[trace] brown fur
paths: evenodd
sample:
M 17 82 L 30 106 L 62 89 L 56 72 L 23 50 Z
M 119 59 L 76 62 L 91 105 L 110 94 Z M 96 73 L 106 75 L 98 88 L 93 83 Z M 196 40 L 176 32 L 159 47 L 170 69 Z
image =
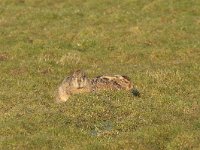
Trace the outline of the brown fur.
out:
M 84 72 L 80 70 L 76 70 L 71 76 L 65 78 L 61 84 L 58 88 L 57 94 L 56 98 L 57 102 L 64 102 L 68 100 L 71 95 L 82 93 L 93 92 L 104 90 L 130 90 L 134 87 L 133 86 L 130 80 L 127 76 L 116 75 L 112 76 L 99 76 L 92 79 L 87 78 Z

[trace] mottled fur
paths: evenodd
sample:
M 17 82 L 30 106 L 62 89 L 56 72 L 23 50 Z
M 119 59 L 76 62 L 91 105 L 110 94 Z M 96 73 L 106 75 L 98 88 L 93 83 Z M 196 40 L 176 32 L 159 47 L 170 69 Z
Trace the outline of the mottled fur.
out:
M 129 90 L 133 89 L 133 86 L 130 80 L 127 76 L 116 75 L 112 76 L 99 76 L 92 79 L 87 78 L 84 72 L 80 70 L 77 70 L 79 71 L 75 71 L 71 76 L 65 78 L 59 87 L 58 86 L 57 99 L 56 97 L 57 102 L 64 102 L 68 100 L 71 95 L 80 93 L 93 92 L 104 90 Z
M 99 76 L 91 80 L 91 82 L 93 90 L 99 91 L 100 90 L 128 90 L 132 89 L 133 85 L 132 87 L 131 81 L 128 78 L 128 77 L 123 76 L 119 75 L 116 75 L 112 76 Z
M 77 71 L 76 71 L 70 76 L 65 78 L 61 84 L 58 88 L 58 90 L 56 96 L 56 101 L 59 102 L 63 102 L 67 101 L 70 96 L 74 94 L 82 93 L 91 91 L 90 80 L 86 77 L 85 73 L 80 70 Z

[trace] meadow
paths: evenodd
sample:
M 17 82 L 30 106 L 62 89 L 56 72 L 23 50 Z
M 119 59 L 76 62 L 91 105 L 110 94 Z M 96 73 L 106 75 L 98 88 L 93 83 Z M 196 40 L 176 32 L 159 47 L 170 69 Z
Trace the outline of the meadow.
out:
M 0 150 L 16 149 L 20 150 L 27 149 L 88 149 L 107 149 L 172 150 L 200 150 L 200 144 L 200 13 L 200 0 L 194 0 L 98 0 L 0 0 Z M 141 93 L 141 98 L 133 97 L 129 92 L 119 91 L 112 91 L 80 94 L 72 96 L 66 103 L 58 104 L 54 101 L 54 94 L 59 84 L 68 74 L 77 69 L 83 69 L 91 77 L 106 74 L 120 74 L 129 76 L 134 84 Z

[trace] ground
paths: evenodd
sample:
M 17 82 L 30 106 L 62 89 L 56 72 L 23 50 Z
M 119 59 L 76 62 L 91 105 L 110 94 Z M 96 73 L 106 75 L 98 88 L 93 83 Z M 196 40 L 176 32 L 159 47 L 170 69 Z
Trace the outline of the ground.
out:
M 159 149 L 178 150 L 200 149 L 200 79 L 199 75 L 200 69 L 200 1 L 196 0 L 125 0 L 121 1 L 113 0 L 66 0 L 0 0 L 0 7 L 0 138 L 0 150 L 14 149 L 126 149 L 155 150 Z M 57 87 L 66 75 L 77 69 L 84 69 L 90 77 L 106 74 L 120 74 L 129 76 L 134 84 L 141 93 L 141 98 L 134 97 L 128 92 L 106 92 L 83 94 L 73 96 L 66 103 L 58 104 L 54 102 L 54 94 Z

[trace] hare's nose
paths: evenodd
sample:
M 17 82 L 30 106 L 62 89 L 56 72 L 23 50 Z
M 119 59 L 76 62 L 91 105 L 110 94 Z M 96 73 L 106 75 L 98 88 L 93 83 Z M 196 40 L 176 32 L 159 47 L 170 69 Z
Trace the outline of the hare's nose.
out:
M 80 89 L 82 86 L 81 82 L 79 80 L 78 85 Z

